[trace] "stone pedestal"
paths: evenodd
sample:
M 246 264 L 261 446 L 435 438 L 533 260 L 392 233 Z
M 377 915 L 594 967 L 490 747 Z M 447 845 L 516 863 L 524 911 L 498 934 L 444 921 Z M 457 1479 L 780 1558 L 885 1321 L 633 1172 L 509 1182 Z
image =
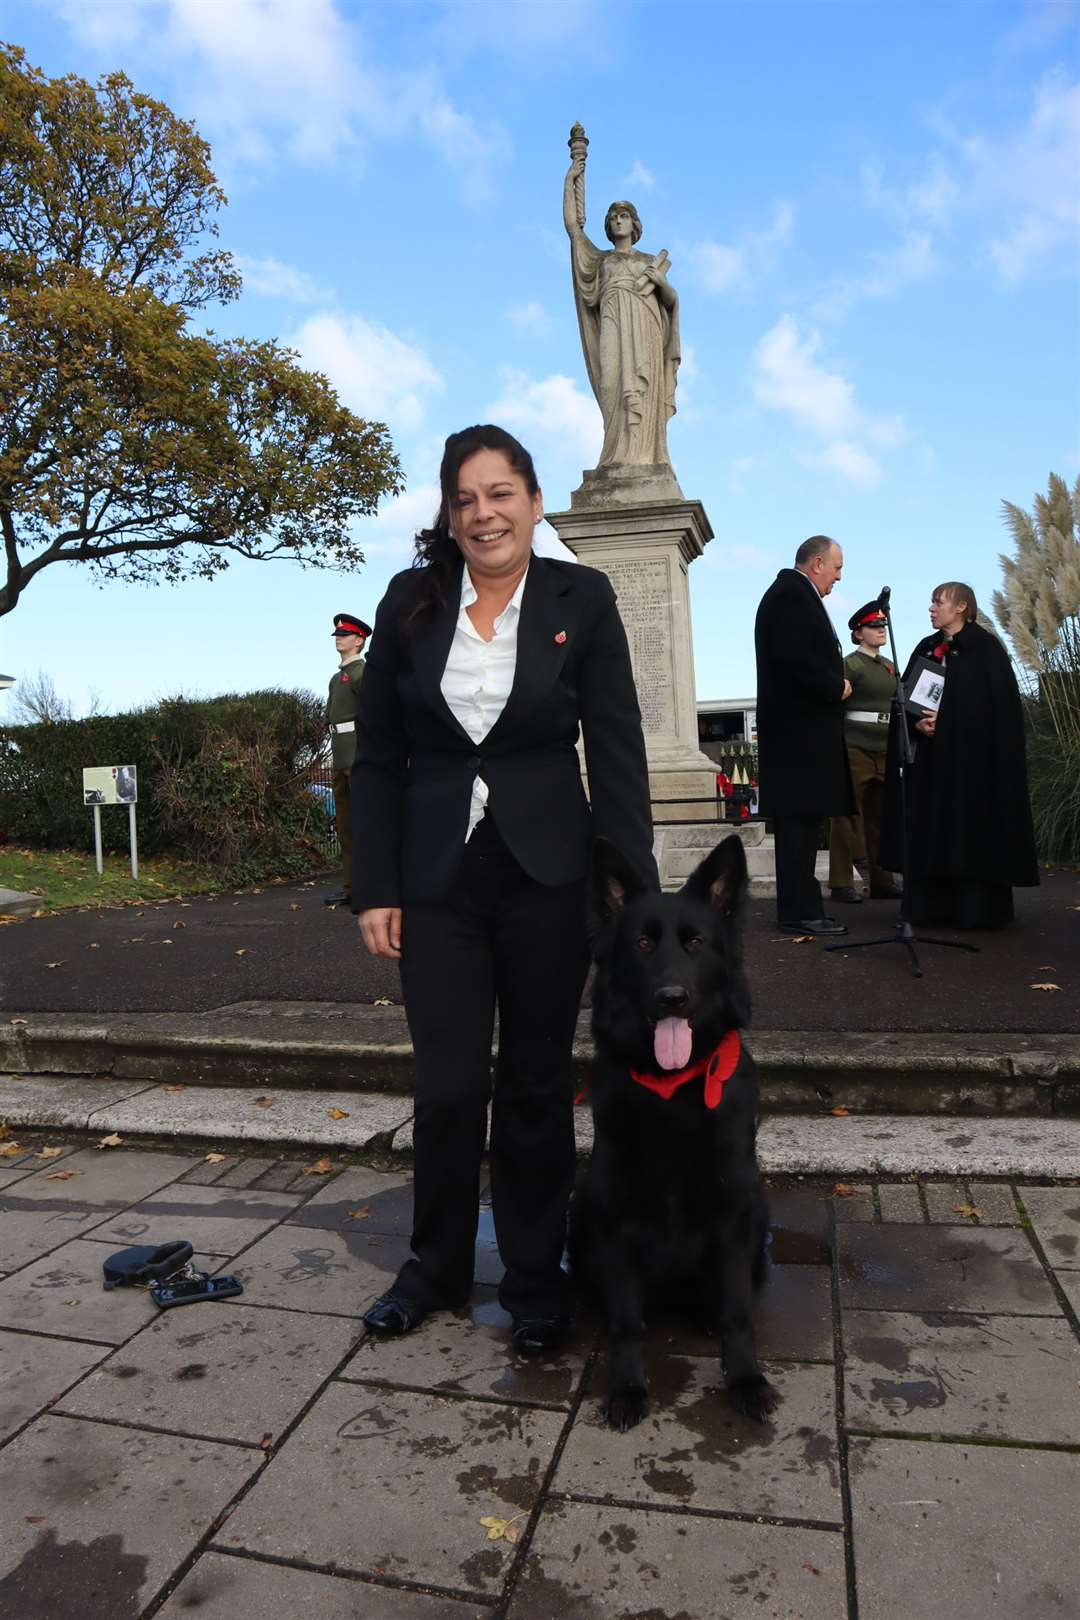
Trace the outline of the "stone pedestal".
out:
M 646 742 L 654 823 L 716 821 L 715 764 L 699 749 L 687 568 L 700 555 L 713 532 L 701 503 L 683 498 L 670 468 L 604 469 L 586 474 L 567 511 L 546 514 L 561 539 L 583 564 L 605 571 L 613 584 L 628 638 Z M 667 498 L 650 498 L 666 490 Z

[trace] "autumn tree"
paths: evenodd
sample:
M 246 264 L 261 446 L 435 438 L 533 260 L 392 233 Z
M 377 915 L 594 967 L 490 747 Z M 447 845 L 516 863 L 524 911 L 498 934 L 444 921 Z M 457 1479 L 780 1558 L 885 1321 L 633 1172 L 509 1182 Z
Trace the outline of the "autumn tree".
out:
M 30 582 L 47 567 L 61 562 L 89 564 L 98 578 L 150 583 L 214 577 L 234 558 L 289 558 L 308 566 L 352 570 L 363 563 L 353 524 L 402 487 L 400 468 L 385 425 L 362 420 L 343 407 L 324 376 L 300 368 L 295 354 L 273 342 L 218 338 L 195 321 L 209 305 L 235 299 L 242 283 L 229 255 L 218 246 L 216 217 L 225 202 L 196 129 L 114 72 L 94 86 L 75 76 L 47 79 L 16 47 L 0 46 L 0 520 L 6 567 L 0 571 L 0 616 L 11 611 Z

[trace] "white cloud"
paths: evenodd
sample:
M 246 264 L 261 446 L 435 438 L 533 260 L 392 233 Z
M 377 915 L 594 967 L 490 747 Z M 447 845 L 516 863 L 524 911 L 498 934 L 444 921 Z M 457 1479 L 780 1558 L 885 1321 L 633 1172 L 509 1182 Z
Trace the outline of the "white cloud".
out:
M 62 0 L 58 11 L 80 39 L 99 50 L 112 53 L 119 44 L 151 61 L 174 80 L 174 99 L 213 142 L 219 167 L 271 166 L 283 153 L 301 162 L 322 163 L 347 153 L 355 166 L 370 146 L 387 141 L 419 140 L 431 147 L 450 169 L 468 200 L 488 195 L 492 171 L 507 158 L 508 140 L 498 124 L 484 125 L 452 103 L 435 68 L 384 69 L 372 58 L 360 23 L 329 0 L 111 0 Z
M 272 257 L 258 259 L 236 254 L 235 262 L 243 277 L 244 291 L 258 296 L 277 297 L 300 303 L 312 303 L 328 300 L 329 291 L 306 272 Z
M 287 341 L 299 351 L 305 364 L 326 374 L 346 405 L 368 419 L 385 420 L 393 432 L 414 432 L 421 424 L 429 396 L 442 390 L 445 383 L 425 353 L 389 330 L 358 315 L 344 315 L 322 310 L 308 318 Z
M 759 343 L 752 358 L 754 395 L 762 404 L 791 416 L 796 424 L 824 443 L 821 449 L 803 454 L 807 464 L 826 467 L 860 488 L 872 487 L 881 477 L 881 467 L 866 448 L 867 442 L 882 450 L 902 444 L 907 436 L 901 417 L 866 414 L 856 403 L 854 386 L 838 371 L 828 369 L 820 363 L 821 337 L 814 329 L 801 330 L 794 316 L 784 315 Z
M 544 335 L 550 331 L 553 324 L 551 317 L 542 304 L 534 299 L 521 304 L 512 306 L 506 311 L 506 318 L 514 325 L 523 331 Z
M 421 482 L 384 504 L 374 518 L 363 520 L 358 530 L 360 542 L 368 559 L 384 557 L 390 560 L 399 560 L 405 567 L 413 556 L 415 535 L 420 529 L 429 527 L 439 508 L 440 492 L 437 483 Z
M 930 232 L 923 230 L 906 231 L 899 243 L 886 250 L 876 250 L 867 255 L 864 269 L 859 275 L 839 278 L 813 304 L 813 316 L 818 319 L 832 321 L 842 320 L 857 301 L 866 298 L 886 298 L 894 295 L 907 285 L 926 278 L 938 267 L 939 261 Z
M 764 228 L 744 230 L 733 245 L 704 240 L 690 250 L 691 263 L 701 284 L 710 292 L 723 293 L 737 287 L 750 284 L 750 279 L 774 268 L 782 248 L 791 237 L 794 224 L 794 208 L 784 199 L 775 205 L 771 220 Z
M 655 177 L 651 170 L 638 158 L 633 164 L 630 170 L 619 184 L 630 191 L 636 188 L 649 192 L 654 190 L 656 183 Z
M 1004 283 L 1011 284 L 1051 263 L 1057 254 L 1074 274 L 1080 241 L 1080 185 L 1077 174 L 1077 158 L 1080 151 L 1080 82 L 1069 84 L 1060 72 L 1048 75 L 1037 88 L 1033 112 L 1026 126 L 1004 141 L 983 141 L 969 144 L 968 151 L 980 184 L 1019 212 L 1019 220 L 1013 229 L 990 238 L 988 251 Z
M 528 374 L 505 367 L 500 374 L 501 393 L 487 408 L 488 419 L 521 436 L 531 451 L 538 440 L 547 451 L 582 468 L 594 467 L 604 440 L 601 414 L 592 396 L 580 391 L 572 378 L 556 373 L 540 379 L 529 379 Z M 539 469 L 540 456 L 536 455 Z

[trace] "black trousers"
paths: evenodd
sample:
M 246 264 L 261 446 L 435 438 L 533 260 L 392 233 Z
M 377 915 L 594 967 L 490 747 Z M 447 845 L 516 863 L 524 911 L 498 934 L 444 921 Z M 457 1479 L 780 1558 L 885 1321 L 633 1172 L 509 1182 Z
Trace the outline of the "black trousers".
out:
M 551 888 L 529 878 L 503 844 L 489 812 L 465 845 L 458 875 L 445 902 L 404 907 L 402 983 L 416 1066 L 413 1254 L 396 1286 L 423 1306 L 459 1306 L 469 1297 L 473 1276 L 481 1162 L 492 1090 L 491 1053 L 495 1009 L 499 1015 L 499 1045 L 492 1104 L 490 1167 L 496 1235 L 505 1272 L 499 1295 L 504 1308 L 520 1316 L 551 1316 L 569 1309 L 569 1286 L 560 1266 L 575 1162 L 570 1061 L 577 1016 L 588 967 L 584 881 Z
M 776 881 L 777 918 L 781 922 L 818 919 L 824 914 L 821 889 L 814 872 L 822 823 L 821 818 L 777 817 L 773 822 Z

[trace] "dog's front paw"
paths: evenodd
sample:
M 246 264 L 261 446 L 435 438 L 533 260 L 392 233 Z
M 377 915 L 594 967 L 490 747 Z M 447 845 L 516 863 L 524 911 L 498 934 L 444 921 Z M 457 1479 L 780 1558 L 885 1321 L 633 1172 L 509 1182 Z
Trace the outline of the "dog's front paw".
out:
M 611 1391 L 605 1404 L 604 1413 L 607 1423 L 612 1427 L 623 1433 L 636 1426 L 646 1414 L 648 1407 L 648 1397 L 646 1389 L 640 1386 L 627 1386 Z
M 742 1415 L 764 1424 L 782 1399 L 779 1391 L 761 1373 L 752 1377 L 737 1379 L 728 1385 L 728 1397 L 734 1409 Z

